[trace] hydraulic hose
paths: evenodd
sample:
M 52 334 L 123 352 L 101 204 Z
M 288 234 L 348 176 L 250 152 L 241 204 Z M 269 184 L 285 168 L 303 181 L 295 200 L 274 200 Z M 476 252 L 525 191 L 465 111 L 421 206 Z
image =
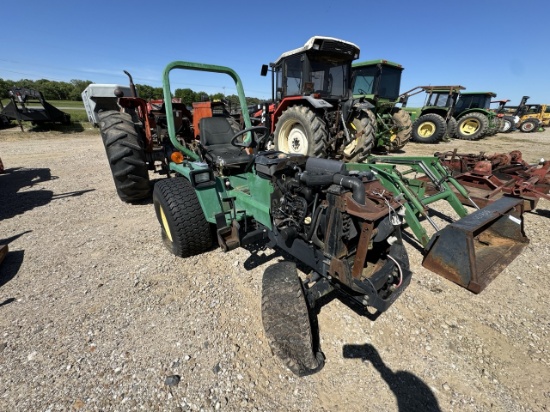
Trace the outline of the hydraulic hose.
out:
M 352 191 L 352 197 L 358 204 L 365 205 L 366 196 L 363 183 L 358 177 L 348 176 L 339 173 L 331 174 L 310 174 L 305 172 L 300 175 L 300 180 L 308 186 L 324 186 L 332 184 L 336 184 Z
M 333 175 L 333 183 L 338 184 L 348 189 L 352 190 L 352 197 L 358 204 L 365 205 L 366 198 L 364 185 L 360 179 L 356 177 L 350 176 L 346 176 L 339 174 Z

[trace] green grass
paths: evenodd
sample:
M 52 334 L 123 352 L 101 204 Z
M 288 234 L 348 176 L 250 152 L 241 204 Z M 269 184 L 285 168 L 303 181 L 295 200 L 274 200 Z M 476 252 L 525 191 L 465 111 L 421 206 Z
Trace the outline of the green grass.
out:
M 82 101 L 75 101 L 55 100 L 47 100 L 47 102 L 57 107 L 68 107 L 76 109 L 80 109 L 84 110 L 84 106 Z

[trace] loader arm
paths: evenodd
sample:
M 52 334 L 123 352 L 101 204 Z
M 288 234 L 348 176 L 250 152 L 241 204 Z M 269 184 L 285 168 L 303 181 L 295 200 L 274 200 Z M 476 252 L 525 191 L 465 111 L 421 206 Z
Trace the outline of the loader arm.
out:
M 405 220 L 424 249 L 423 266 L 475 293 L 479 293 L 520 254 L 529 241 L 523 230 L 523 208 L 521 199 L 503 198 L 482 209 L 477 208 L 466 189 L 454 178 L 437 157 L 416 157 L 370 156 L 367 164 L 348 164 L 346 169 L 359 171 L 370 170 L 376 174 L 384 187 L 396 195 L 402 195 L 407 202 L 405 206 Z M 426 206 L 440 200 L 446 200 L 458 215 L 460 219 L 440 229 L 428 215 Z M 436 230 L 435 234 L 430 238 L 421 224 L 419 216 L 425 217 Z M 468 199 L 470 203 L 476 210 L 469 214 L 453 189 Z

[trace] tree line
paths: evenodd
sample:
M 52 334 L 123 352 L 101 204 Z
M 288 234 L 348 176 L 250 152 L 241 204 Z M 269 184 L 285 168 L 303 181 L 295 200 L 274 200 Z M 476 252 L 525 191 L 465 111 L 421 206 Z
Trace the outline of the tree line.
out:
M 17 81 L 0 79 L 0 99 L 5 99 L 9 98 L 9 91 L 14 87 L 34 89 L 41 92 L 46 100 L 57 100 L 82 101 L 81 95 L 85 88 L 94 82 L 87 80 L 80 80 L 74 79 L 69 82 L 53 81 L 44 79 L 36 80 L 22 79 Z M 190 106 L 193 102 L 197 102 L 209 100 L 226 100 L 233 106 L 239 106 L 239 100 L 237 95 L 224 95 L 223 93 L 209 94 L 203 91 L 196 92 L 188 88 L 183 89 L 176 89 L 174 93 L 174 97 L 181 98 L 183 103 Z M 136 84 L 139 96 L 146 100 L 163 98 L 163 91 L 162 87 L 153 87 L 148 85 Z M 246 97 L 247 104 L 250 105 L 261 103 L 260 99 Z

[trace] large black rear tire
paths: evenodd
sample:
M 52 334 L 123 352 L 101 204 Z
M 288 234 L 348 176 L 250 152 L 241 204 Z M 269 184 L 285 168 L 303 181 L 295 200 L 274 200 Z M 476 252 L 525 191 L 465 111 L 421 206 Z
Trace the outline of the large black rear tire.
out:
M 117 192 L 120 199 L 126 202 L 133 202 L 151 197 L 151 188 L 145 156 L 143 139 L 134 124 L 130 115 L 116 111 L 111 110 L 98 113 L 100 130 Z
M 184 258 L 206 252 L 212 247 L 212 234 L 210 226 L 206 219 L 194 189 L 189 181 L 181 177 L 160 180 L 155 186 L 153 193 L 153 202 L 157 218 L 161 226 L 161 233 L 165 246 L 175 255 Z
M 329 135 L 325 122 L 313 111 L 308 107 L 300 105 L 292 106 L 285 110 L 277 121 L 274 133 L 275 150 L 279 150 L 286 153 L 292 153 L 324 158 L 327 156 L 328 135 Z
M 487 118 L 484 114 L 477 112 L 473 112 L 464 115 L 458 119 L 457 132 L 457 138 L 464 140 L 476 140 L 482 138 L 487 132 L 489 128 L 489 122 Z
M 447 129 L 445 119 L 440 115 L 433 113 L 429 113 L 424 115 L 423 115 L 416 119 L 412 127 L 412 136 L 411 140 L 418 143 L 436 143 L 444 137 Z
M 314 339 L 312 328 L 312 314 L 305 299 L 303 283 L 297 274 L 295 262 L 281 262 L 270 266 L 264 272 L 262 284 L 262 319 L 267 339 L 272 350 L 295 375 L 302 376 L 312 374 L 320 370 L 324 364 L 324 357 L 318 347 L 318 339 Z

